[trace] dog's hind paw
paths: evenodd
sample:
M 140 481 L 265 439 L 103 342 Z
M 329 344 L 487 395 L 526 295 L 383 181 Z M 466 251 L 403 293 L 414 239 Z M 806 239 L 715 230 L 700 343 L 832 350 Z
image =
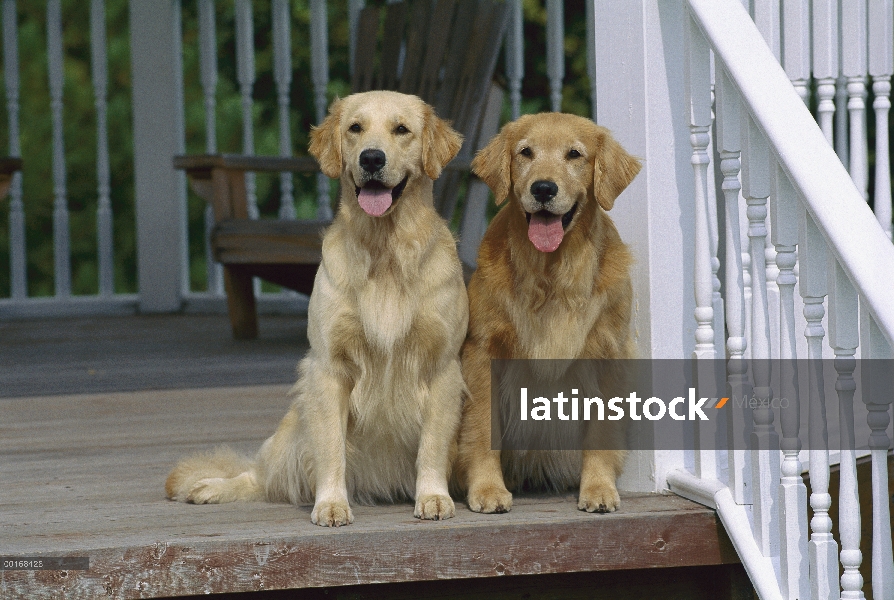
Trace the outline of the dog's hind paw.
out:
M 315 503 L 311 516 L 312 524 L 329 527 L 337 527 L 353 523 L 354 519 L 351 509 L 347 502 L 341 501 L 324 501 Z
M 603 487 L 581 490 L 579 498 L 578 507 L 581 511 L 603 513 L 614 512 L 620 506 L 620 498 L 616 488 L 614 486 L 608 487 Z
M 415 503 L 414 516 L 421 519 L 440 520 L 451 518 L 455 515 L 455 508 L 453 500 L 449 496 L 434 494 L 420 496 Z
M 226 478 L 205 478 L 196 482 L 190 490 L 186 498 L 187 502 L 195 504 L 213 504 L 226 502 L 231 500 L 225 499 L 226 494 L 227 482 Z
M 475 512 L 486 513 L 501 513 L 510 512 L 512 505 L 512 495 L 504 486 L 488 485 L 483 487 L 470 489 L 468 496 L 468 505 L 470 509 Z

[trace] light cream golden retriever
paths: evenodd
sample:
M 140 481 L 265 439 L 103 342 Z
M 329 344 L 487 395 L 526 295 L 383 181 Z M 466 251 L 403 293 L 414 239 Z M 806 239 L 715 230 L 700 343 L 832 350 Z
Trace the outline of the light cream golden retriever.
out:
M 597 422 L 589 426 L 587 447 L 605 450 L 561 451 L 501 451 L 491 449 L 491 359 L 622 359 L 634 356 L 630 330 L 632 288 L 628 271 L 632 257 L 606 212 L 639 171 L 641 165 L 612 138 L 609 131 L 584 118 L 566 114 L 548 113 L 527 116 L 508 124 L 473 160 L 473 169 L 492 189 L 498 204 L 510 199 L 488 228 L 479 251 L 478 268 L 469 284 L 470 312 L 469 334 L 462 350 L 462 369 L 472 397 L 464 407 L 459 439 L 457 478 L 467 491 L 469 508 L 479 512 L 507 512 L 513 503 L 510 489 L 563 489 L 579 487 L 579 509 L 591 512 L 615 511 L 620 501 L 615 483 L 624 463 L 624 426 L 614 422 Z M 608 398 L 612 388 L 623 384 L 623 374 L 611 373 L 597 381 Z
M 256 500 L 314 503 L 311 521 L 322 526 L 341 526 L 354 521 L 349 501 L 366 503 L 415 499 L 414 516 L 425 519 L 445 519 L 454 516 L 454 504 L 447 491 L 451 446 L 459 424 L 464 389 L 458 352 L 467 329 L 468 303 L 454 238 L 433 206 L 433 181 L 460 149 L 462 138 L 417 97 L 391 92 L 367 92 L 334 101 L 324 122 L 312 131 L 310 150 L 327 176 L 341 179 L 340 211 L 324 236 L 321 263 L 310 299 L 308 318 L 309 352 L 299 365 L 292 407 L 253 461 L 225 450 L 184 460 L 170 473 L 165 486 L 169 499 L 198 503 Z

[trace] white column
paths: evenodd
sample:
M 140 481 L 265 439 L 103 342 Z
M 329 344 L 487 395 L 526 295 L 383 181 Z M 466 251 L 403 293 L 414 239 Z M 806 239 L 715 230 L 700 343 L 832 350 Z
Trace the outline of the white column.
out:
M 47 0 L 47 48 L 49 85 L 51 101 L 53 152 L 52 169 L 54 201 L 53 220 L 55 296 L 64 298 L 71 295 L 71 266 L 69 220 L 67 201 L 66 174 L 64 142 L 63 108 L 64 61 L 62 43 L 61 4 L 60 0 Z
M 778 556 L 778 523 L 779 441 L 773 425 L 774 415 L 769 403 L 773 395 L 770 385 L 772 376 L 770 369 L 771 349 L 765 261 L 767 202 L 770 192 L 770 152 L 765 138 L 749 116 L 744 118 L 742 136 L 744 141 L 742 185 L 747 204 L 748 234 L 750 243 L 752 286 L 752 358 L 751 362 L 754 384 L 753 393 L 762 405 L 753 411 L 754 429 L 751 437 L 754 520 L 753 526 L 756 541 L 765 557 Z
M 869 74 L 871 75 L 874 98 L 873 105 L 876 119 L 875 132 L 875 162 L 874 211 L 879 222 L 890 238 L 892 238 L 892 207 L 888 128 L 890 103 L 891 77 L 894 72 L 894 46 L 891 42 L 894 37 L 894 0 L 869 0 Z
M 176 37 L 177 5 L 169 0 L 130 0 L 131 60 L 134 132 L 134 158 L 138 275 L 141 312 L 164 312 L 178 310 L 181 305 L 182 265 L 181 255 L 186 241 L 182 237 L 182 227 L 185 217 L 178 187 L 178 178 L 171 161 L 179 147 L 178 125 L 173 115 L 182 110 L 176 93 L 179 43 Z
M 615 137 L 632 154 L 643 159 L 642 171 L 617 201 L 611 213 L 623 240 L 629 245 L 635 258 L 632 273 L 634 296 L 633 326 L 638 356 L 642 358 L 675 358 L 690 356 L 695 347 L 694 296 L 679 291 L 689 289 L 693 280 L 694 195 L 688 122 L 678 116 L 688 114 L 685 102 L 683 37 L 684 11 L 683 3 L 666 3 L 659 8 L 657 3 L 632 0 L 595 0 L 596 78 L 598 88 L 597 121 L 612 130 Z M 667 471 L 683 466 L 682 452 L 632 452 L 620 482 L 622 489 L 648 491 L 665 489 Z M 667 190 L 676 190 L 669 199 Z
M 290 106 L 289 95 L 292 78 L 291 43 L 290 31 L 291 27 L 289 0 L 274 0 L 272 6 L 272 20 L 274 43 L 274 77 L 276 82 L 279 123 L 279 148 L 280 156 L 288 157 L 293 155 L 289 110 Z M 281 219 L 293 220 L 296 216 L 293 195 L 293 178 L 291 172 L 282 172 L 280 176 L 280 206 L 279 215 Z
M 215 10 L 215 0 L 199 0 L 198 4 L 200 73 L 203 95 L 205 115 L 206 153 L 211 154 L 217 153 L 216 127 L 216 94 L 218 82 L 217 44 Z M 214 260 L 211 244 L 211 235 L 214 225 L 213 207 L 209 203 L 204 212 L 205 252 L 208 293 L 223 297 L 223 270 L 221 265 Z
M 522 0 L 507 0 L 509 4 L 510 16 L 505 41 L 506 73 L 509 90 L 509 97 L 513 121 L 521 115 L 521 87 L 524 74 L 524 44 L 523 29 L 524 25 Z M 595 52 L 595 46 L 589 46 L 588 52 Z M 592 7 L 592 2 L 587 2 L 588 7 Z
M 894 593 L 894 562 L 892 558 L 892 537 L 890 515 L 887 456 L 892 443 L 886 431 L 890 422 L 891 390 L 894 386 L 890 365 L 893 357 L 890 341 L 886 339 L 871 315 L 867 306 L 861 301 L 860 312 L 861 330 L 862 396 L 868 410 L 867 422 L 871 430 L 869 442 L 872 465 L 872 550 L 871 565 L 873 598 L 890 599 Z
M 595 49 L 597 42 L 594 3 L 591 1 L 586 1 L 586 17 L 587 53 L 587 73 L 590 85 L 591 116 L 595 121 L 597 110 L 597 76 L 596 53 Z
M 862 590 L 863 579 L 859 572 L 862 556 L 859 546 L 861 521 L 855 448 L 853 399 L 857 387 L 853 375 L 856 365 L 855 355 L 859 340 L 858 295 L 837 261 L 833 259 L 829 272 L 829 342 L 835 353 L 834 367 L 837 372 L 836 388 L 839 402 L 840 453 L 839 518 L 838 526 L 841 542 L 840 560 L 844 571 L 841 577 L 841 598 L 858 600 L 864 597 Z
M 3 59 L 9 143 L 8 147 L 9 155 L 16 157 L 21 155 L 19 135 L 19 83 L 17 9 L 15 0 L 3 0 Z M 22 174 L 18 172 L 13 175 L 10 190 L 9 216 L 11 299 L 22 300 L 27 297 L 25 225 L 25 219 L 23 207 Z
M 253 5 L 252 0 L 236 0 L 235 6 L 237 77 L 240 90 L 242 109 L 242 152 L 247 155 L 254 155 L 254 144 L 253 103 L 252 95 L 255 78 Z M 249 217 L 253 219 L 258 218 L 258 211 L 256 193 L 255 174 L 248 171 L 245 175 L 246 193 Z
M 97 170 L 98 192 L 97 215 L 97 232 L 99 287 L 99 295 L 108 297 L 114 294 L 113 234 L 112 208 L 110 198 L 110 173 L 107 126 L 107 62 L 104 0 L 91 0 L 91 54 L 93 82 L 97 117 Z
M 780 293 L 779 319 L 780 327 L 779 351 L 780 365 L 778 397 L 789 400 L 788 405 L 780 409 L 780 418 L 783 437 L 780 444 L 783 455 L 779 488 L 780 558 L 781 586 L 784 597 L 791 600 L 809 597 L 807 540 L 808 536 L 806 507 L 807 503 L 806 487 L 801 476 L 801 463 L 799 459 L 801 444 L 799 437 L 800 416 L 798 376 L 796 362 L 796 344 L 794 289 L 797 282 L 794 271 L 799 233 L 798 226 L 799 199 L 787 176 L 777 164 L 771 209 L 772 241 L 775 246 L 780 273 L 777 280 Z
M 799 95 L 805 103 L 809 102 L 809 83 L 811 75 L 810 2 L 809 0 L 789 0 L 783 3 L 783 56 L 784 68 Z
M 837 545 L 831 534 L 832 522 L 828 513 L 832 500 L 829 490 L 829 459 L 822 356 L 823 339 L 825 334 L 822 322 L 825 311 L 823 301 L 827 293 L 827 248 L 820 232 L 812 218 L 805 210 L 801 209 L 799 230 L 800 292 L 804 300 L 804 315 L 807 321 L 806 337 L 808 341 L 809 419 L 808 436 L 811 486 L 810 505 L 814 512 L 811 522 L 811 536 L 808 547 L 809 557 L 809 575 L 812 600 L 831 600 L 838 597 Z
M 328 83 L 329 66 L 328 61 L 328 42 L 326 4 L 326 0 L 310 0 L 311 73 L 314 97 L 316 122 L 321 123 L 326 116 L 327 108 L 326 90 Z M 317 176 L 318 204 L 317 218 L 322 219 L 332 219 L 329 191 L 329 179 L 320 172 Z
M 741 136 L 741 102 L 724 69 L 717 66 L 715 117 L 721 171 L 723 175 L 722 189 L 725 201 L 725 315 L 728 334 L 726 347 L 729 358 L 727 365 L 727 396 L 737 398 L 752 397 L 752 390 L 747 374 L 747 364 L 744 359 L 747 347 L 743 263 L 739 215 Z M 750 453 L 746 449 L 746 433 L 749 429 L 750 411 L 739 409 L 733 403 L 727 415 L 728 463 L 728 481 L 736 504 L 751 504 L 751 470 Z
M 849 0 L 841 11 L 841 32 L 842 74 L 847 80 L 847 104 L 849 115 L 849 171 L 856 186 L 864 198 L 868 199 L 868 166 L 865 111 L 867 61 L 867 7 L 866 0 Z
M 555 112 L 561 111 L 562 93 L 562 85 L 565 73 L 563 0 L 546 0 L 546 9 L 547 13 L 546 32 L 547 74 L 549 81 L 550 88 L 551 110 Z
M 819 124 L 830 145 L 834 144 L 835 81 L 839 73 L 838 24 L 838 8 L 836 0 L 813 0 L 812 4 L 813 12 L 813 73 L 817 83 Z

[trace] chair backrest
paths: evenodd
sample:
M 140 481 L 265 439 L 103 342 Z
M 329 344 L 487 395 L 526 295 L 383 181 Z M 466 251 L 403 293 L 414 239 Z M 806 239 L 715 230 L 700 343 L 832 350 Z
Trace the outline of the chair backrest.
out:
M 482 116 L 508 21 L 507 3 L 490 0 L 413 0 L 389 4 L 383 9 L 369 5 L 361 11 L 358 22 L 352 89 L 357 92 L 379 89 L 393 90 L 416 95 L 435 107 L 438 115 L 452 122 L 454 128 L 465 136 L 465 142 L 456 162 L 467 165 L 477 144 Z M 435 184 L 435 204 L 441 215 L 449 221 L 456 207 L 460 178 L 456 171 L 446 171 Z

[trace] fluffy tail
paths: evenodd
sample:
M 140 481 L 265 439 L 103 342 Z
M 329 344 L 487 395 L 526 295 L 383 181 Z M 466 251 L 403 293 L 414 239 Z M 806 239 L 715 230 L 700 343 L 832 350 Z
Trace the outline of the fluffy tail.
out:
M 180 461 L 168 476 L 165 485 L 166 494 L 169 499 L 178 501 L 198 504 L 261 500 L 264 496 L 262 487 L 258 484 L 256 470 L 254 461 L 226 447 L 221 447 L 212 452 L 194 455 Z

